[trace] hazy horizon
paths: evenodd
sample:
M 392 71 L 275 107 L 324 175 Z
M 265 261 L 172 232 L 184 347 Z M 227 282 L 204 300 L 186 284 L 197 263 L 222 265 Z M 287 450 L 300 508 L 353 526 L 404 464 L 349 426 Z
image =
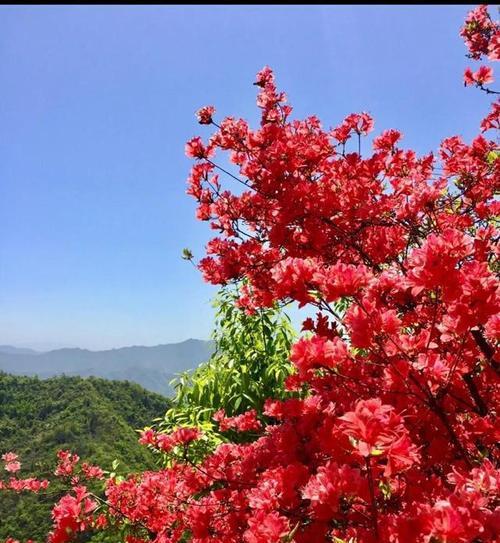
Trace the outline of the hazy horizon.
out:
M 154 344 L 139 344 L 135 343 L 97 348 L 83 347 L 79 345 L 73 345 L 61 343 L 35 343 L 13 344 L 0 342 L 0 349 L 3 347 L 12 347 L 18 349 L 30 349 L 40 353 L 62 349 L 79 349 L 93 351 L 102 351 L 113 350 L 132 347 L 156 347 L 160 345 L 183 343 L 190 340 L 201 341 L 210 341 L 210 338 L 194 338 L 190 337 L 179 341 L 167 342 L 167 341 Z

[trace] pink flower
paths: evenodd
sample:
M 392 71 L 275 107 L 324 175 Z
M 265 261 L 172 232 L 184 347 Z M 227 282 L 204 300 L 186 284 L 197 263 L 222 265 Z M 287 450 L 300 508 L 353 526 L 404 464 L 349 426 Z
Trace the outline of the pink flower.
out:
M 138 440 L 140 444 L 154 446 L 156 443 L 156 434 L 154 430 L 150 428 L 144 429 L 141 433 L 139 440 Z
M 12 462 L 18 459 L 18 455 L 16 453 L 12 452 L 7 452 L 2 455 L 2 457 L 1 457 L 4 462 Z
M 388 460 L 385 471 L 386 477 L 397 471 L 402 471 L 413 465 L 418 459 L 417 451 L 408 436 L 408 432 L 404 426 L 402 418 L 394 410 L 392 406 L 382 404 L 380 400 L 375 398 L 368 400 L 361 400 L 357 403 L 354 411 L 347 413 L 340 418 L 343 423 L 343 430 L 353 441 L 355 447 L 361 456 L 367 458 L 371 456 L 378 458 L 385 456 Z
M 476 82 L 474 77 L 474 73 L 473 73 L 471 68 L 469 66 L 464 72 L 464 85 L 467 86 L 471 86 L 475 84 Z
M 491 37 L 488 47 L 488 59 L 491 61 L 500 61 L 500 29 Z
M 205 106 L 197 111 L 196 115 L 199 123 L 208 125 L 212 123 L 212 117 L 215 112 L 215 108 L 212 106 Z
M 202 435 L 201 431 L 195 428 L 191 428 L 185 427 L 187 428 L 180 428 L 172 433 L 170 437 L 175 444 L 180 445 L 178 444 L 186 445 L 195 440 L 199 439 Z
M 486 85 L 492 83 L 494 80 L 493 75 L 493 71 L 491 67 L 482 65 L 475 73 L 474 77 L 477 83 L 481 85 Z
M 205 146 L 202 141 L 200 137 L 194 137 L 186 143 L 185 150 L 186 155 L 191 158 L 203 159 L 213 156 L 214 151 L 212 146 Z
M 482 120 L 481 125 L 481 131 L 484 132 L 491 129 L 500 129 L 500 101 L 492 103 L 492 108 L 490 113 Z
M 243 535 L 243 540 L 247 543 L 280 543 L 290 530 L 288 519 L 277 512 L 267 513 L 258 510 L 248 521 L 248 528 Z
M 303 338 L 294 344 L 291 352 L 290 359 L 298 369 L 300 375 L 305 376 L 312 370 L 318 368 L 333 368 L 345 361 L 348 357 L 347 345 L 337 336 L 330 340 L 320 336 L 315 336 L 309 339 Z
M 494 81 L 492 68 L 487 66 L 482 65 L 476 72 L 472 72 L 471 68 L 467 68 L 464 73 L 464 84 L 467 86 L 475 85 L 480 86 L 488 85 Z
M 78 455 L 65 450 L 60 450 L 57 454 L 59 462 L 54 473 L 58 476 L 68 477 L 72 475 L 76 466 L 80 459 Z
M 261 424 L 257 417 L 257 412 L 252 409 L 240 415 L 231 417 L 226 417 L 224 410 L 222 409 L 213 414 L 213 419 L 218 422 L 220 431 L 224 432 L 231 429 L 242 432 L 249 431 L 257 431 L 261 429 Z
M 21 466 L 21 463 L 18 461 L 11 461 L 13 462 L 9 462 L 5 465 L 4 469 L 9 472 L 14 473 L 20 470 Z
M 88 464 L 88 463 L 84 462 L 81 467 L 82 471 L 86 478 L 91 479 L 103 479 L 104 477 L 104 473 L 102 469 L 98 466 Z

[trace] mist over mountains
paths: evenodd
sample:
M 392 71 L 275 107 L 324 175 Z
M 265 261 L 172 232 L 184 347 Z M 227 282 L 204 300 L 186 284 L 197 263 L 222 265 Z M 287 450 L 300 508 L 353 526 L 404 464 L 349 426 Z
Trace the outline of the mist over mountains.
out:
M 24 348 L 18 348 L 6 345 L 0 347 L 0 370 L 15 375 L 37 376 L 43 378 L 61 375 L 86 377 L 91 376 L 114 380 L 126 380 L 137 383 L 148 390 L 169 396 L 173 391 L 168 383 L 178 373 L 195 368 L 210 357 L 214 349 L 213 342 L 194 339 L 189 339 L 180 343 L 166 344 L 149 347 L 143 346 L 135 346 L 99 351 L 93 351 L 76 348 L 66 348 L 43 352 L 39 352 Z

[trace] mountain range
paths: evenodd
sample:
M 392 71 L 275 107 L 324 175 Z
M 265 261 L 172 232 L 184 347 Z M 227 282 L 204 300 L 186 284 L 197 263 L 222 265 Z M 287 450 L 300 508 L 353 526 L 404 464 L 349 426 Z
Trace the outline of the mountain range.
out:
M 126 380 L 139 384 L 148 390 L 169 396 L 172 392 L 169 382 L 179 373 L 196 368 L 201 363 L 207 361 L 214 349 L 213 342 L 194 339 L 189 339 L 183 342 L 153 346 L 135 346 L 99 351 L 93 351 L 77 348 L 66 348 L 43 352 L 39 352 L 23 348 L 18 348 L 6 345 L 0 347 L 0 370 L 15 375 L 37 376 L 41 378 L 47 378 L 60 375 L 85 377 L 92 376 L 115 380 Z

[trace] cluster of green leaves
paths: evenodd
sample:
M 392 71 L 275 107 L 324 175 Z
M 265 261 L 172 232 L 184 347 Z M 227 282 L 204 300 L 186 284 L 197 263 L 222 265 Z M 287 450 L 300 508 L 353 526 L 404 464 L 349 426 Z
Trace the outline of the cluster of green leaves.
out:
M 156 459 L 146 448 L 137 443 L 138 435 L 136 429 L 141 428 L 164 412 L 169 405 L 169 400 L 130 382 L 110 381 L 98 378 L 60 377 L 43 380 L 33 377 L 21 377 L 0 373 L 0 454 L 10 450 L 18 453 L 22 462 L 21 477 L 35 476 L 39 478 L 50 478 L 56 464 L 56 452 L 61 449 L 68 449 L 78 454 L 83 460 L 99 465 L 105 469 L 111 469 L 113 460 L 117 459 L 121 471 L 134 472 L 154 468 Z M 47 491 L 40 494 L 2 492 L 0 499 L 0 541 L 9 536 L 22 540 L 30 538 L 43 541 L 50 528 L 51 522 L 50 510 L 53 504 L 64 491 L 64 486 L 56 481 Z
M 213 336 L 215 351 L 209 361 L 201 365 L 194 372 L 186 372 L 173 382 L 175 393 L 172 406 L 158 425 L 159 430 L 169 432 L 180 426 L 194 426 L 203 430 L 205 445 L 215 445 L 225 438 L 217 432 L 217 426 L 211 418 L 217 410 L 224 409 L 228 416 L 233 416 L 254 408 L 260 414 L 266 398 L 284 398 L 290 395 L 284 388 L 284 382 L 292 369 L 289 359 L 290 349 L 295 336 L 289 317 L 278 308 L 267 308 L 250 315 L 236 306 L 237 292 L 227 288 L 220 291 L 215 301 L 216 321 Z

